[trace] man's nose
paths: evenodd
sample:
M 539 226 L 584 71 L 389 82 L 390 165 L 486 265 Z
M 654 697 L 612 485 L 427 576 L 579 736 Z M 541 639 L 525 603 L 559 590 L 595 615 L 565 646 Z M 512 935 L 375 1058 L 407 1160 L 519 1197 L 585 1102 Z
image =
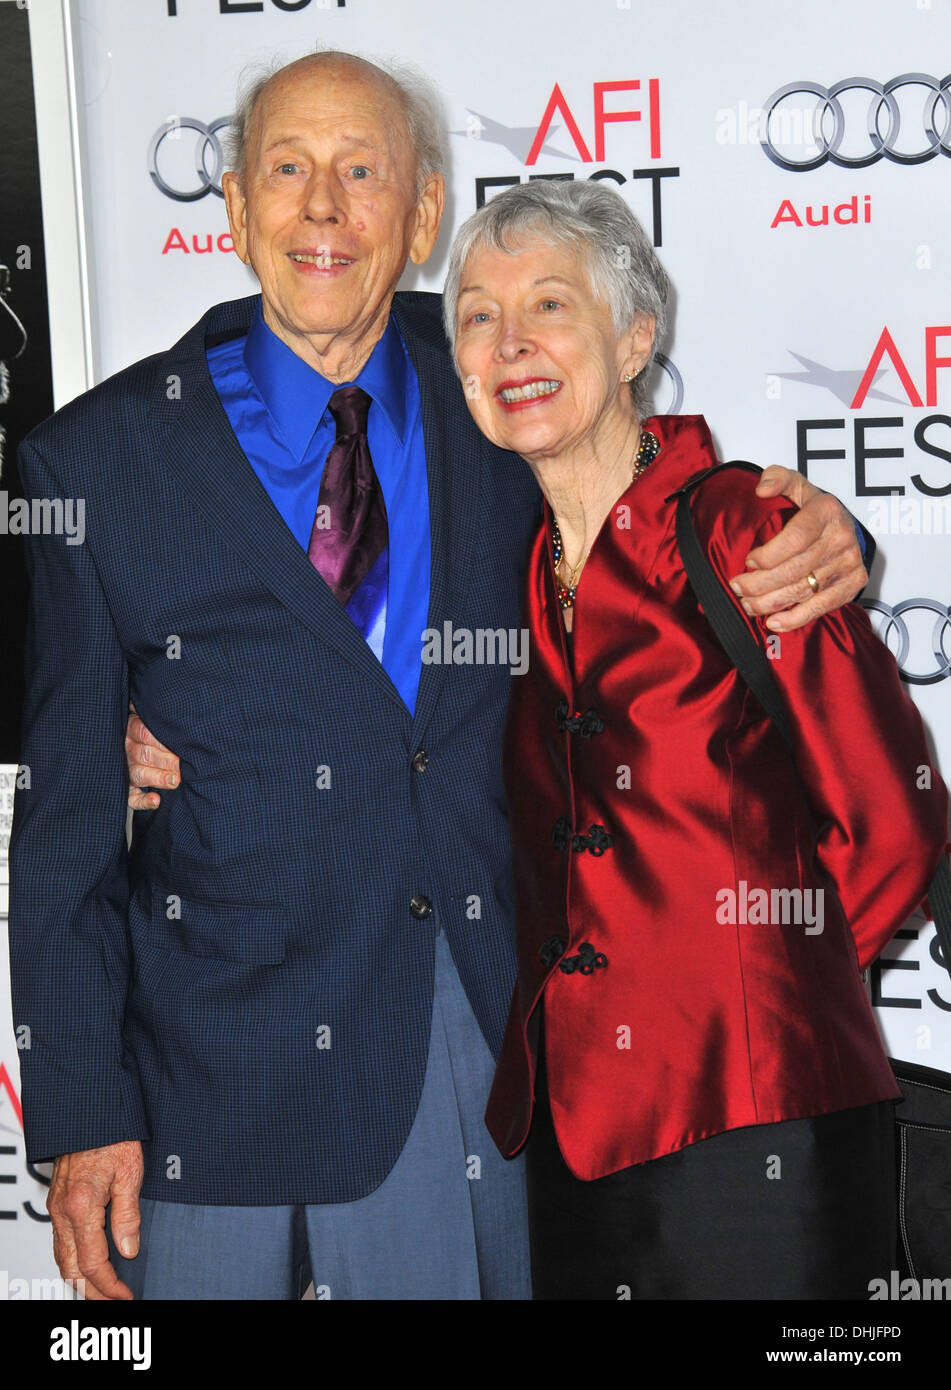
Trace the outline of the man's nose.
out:
M 329 220 L 339 223 L 345 220 L 339 180 L 333 171 L 315 170 L 305 188 L 301 211 L 302 218 L 317 221 L 325 221 Z

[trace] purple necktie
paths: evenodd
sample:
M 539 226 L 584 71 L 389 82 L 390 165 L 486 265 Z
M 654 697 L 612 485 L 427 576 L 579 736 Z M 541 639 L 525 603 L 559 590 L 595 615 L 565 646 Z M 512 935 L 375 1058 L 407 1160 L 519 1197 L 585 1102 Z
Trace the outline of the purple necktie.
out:
M 388 530 L 384 498 L 370 455 L 366 431 L 371 397 L 358 386 L 351 385 L 336 390 L 330 398 L 329 409 L 336 424 L 336 438 L 325 463 L 319 492 L 317 509 L 308 548 L 308 557 L 326 581 L 341 604 L 345 606 L 378 560 L 388 542 Z

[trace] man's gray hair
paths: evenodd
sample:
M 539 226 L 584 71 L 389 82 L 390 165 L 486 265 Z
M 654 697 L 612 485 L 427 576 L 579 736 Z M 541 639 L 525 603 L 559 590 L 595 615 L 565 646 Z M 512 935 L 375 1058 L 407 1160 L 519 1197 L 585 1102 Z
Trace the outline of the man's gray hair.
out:
M 245 175 L 249 139 L 257 104 L 268 84 L 282 72 L 298 64 L 316 60 L 316 65 L 352 65 L 391 92 L 401 108 L 416 155 L 416 197 L 420 195 L 427 180 L 434 173 L 444 174 L 447 161 L 445 136 L 446 122 L 439 92 L 426 76 L 412 65 L 392 62 L 373 62 L 359 55 L 337 50 L 322 50 L 289 63 L 274 59 L 264 67 L 257 65 L 246 70 L 239 83 L 237 104 L 228 133 L 224 138 L 225 167 L 234 171 L 243 183 Z
M 617 192 L 596 180 L 558 181 L 541 179 L 510 187 L 487 202 L 461 226 L 452 244 L 443 298 L 443 311 L 447 335 L 454 344 L 456 332 L 456 311 L 462 272 L 471 252 L 484 245 L 515 253 L 526 240 L 538 240 L 581 250 L 594 293 L 610 306 L 615 330 L 620 334 L 632 326 L 638 314 L 652 315 L 656 321 L 653 354 L 665 334 L 669 279 L 640 223 Z M 646 376 L 650 358 L 630 386 L 637 413 L 643 418 L 650 403 Z

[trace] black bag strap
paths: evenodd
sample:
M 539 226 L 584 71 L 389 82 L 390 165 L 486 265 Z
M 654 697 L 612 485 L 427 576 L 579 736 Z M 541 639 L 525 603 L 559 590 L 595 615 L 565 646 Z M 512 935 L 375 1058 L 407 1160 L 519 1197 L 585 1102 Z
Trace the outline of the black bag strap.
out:
M 770 716 L 792 752 L 793 746 L 792 733 L 779 690 L 773 678 L 766 655 L 752 636 L 733 598 L 721 582 L 709 561 L 695 529 L 689 500 L 697 486 L 709 476 L 726 468 L 739 468 L 756 473 L 763 471 L 747 461 L 733 461 L 710 469 L 690 480 L 679 492 L 676 516 L 676 538 L 688 579 L 700 606 L 725 652 L 766 713 Z
M 789 748 L 794 748 L 791 729 L 784 705 L 767 657 L 747 626 L 732 595 L 723 584 L 710 562 L 694 527 L 690 498 L 698 486 L 712 474 L 726 468 L 737 468 L 756 473 L 763 471 L 747 461 L 737 460 L 717 465 L 693 477 L 667 500 L 677 497 L 676 540 L 691 588 L 721 646 L 754 696 L 773 721 Z M 951 975 L 951 867 L 943 853 L 928 890 L 928 900 L 934 919 L 945 967 Z

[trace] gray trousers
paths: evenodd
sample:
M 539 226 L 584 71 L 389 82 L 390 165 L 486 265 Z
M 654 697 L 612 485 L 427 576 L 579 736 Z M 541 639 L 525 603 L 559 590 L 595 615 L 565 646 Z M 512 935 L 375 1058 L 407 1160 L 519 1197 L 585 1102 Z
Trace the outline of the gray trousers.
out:
M 143 1200 L 140 1253 L 126 1261 L 109 1242 L 114 1267 L 138 1299 L 300 1299 L 312 1281 L 316 1299 L 397 1300 L 525 1300 L 531 1297 L 523 1159 L 505 1161 L 498 1153 L 481 1119 L 495 1066 L 459 980 L 444 933 L 437 936 L 432 1029 L 424 1087 L 412 1129 L 396 1163 L 380 1187 L 363 1199 L 339 1204 L 263 1207 L 223 1207 Z

